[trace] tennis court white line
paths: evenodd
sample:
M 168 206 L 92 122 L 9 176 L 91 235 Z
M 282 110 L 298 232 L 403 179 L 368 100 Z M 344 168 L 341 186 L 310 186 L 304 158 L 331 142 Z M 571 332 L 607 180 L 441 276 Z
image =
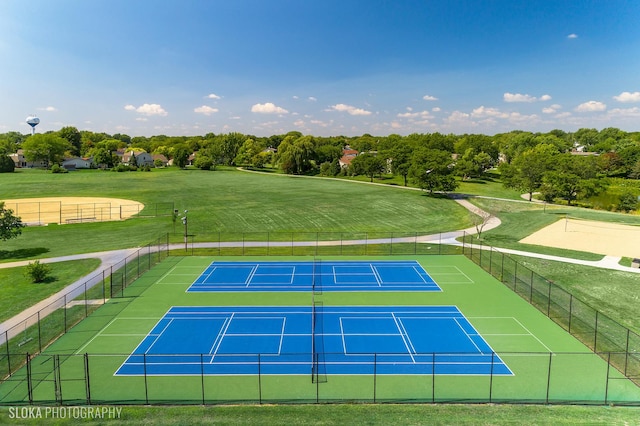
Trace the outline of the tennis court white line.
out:
M 391 311 L 391 315 L 398 328 L 400 332 L 401 338 L 402 338 L 406 348 L 413 362 L 415 363 L 415 358 L 414 360 L 413 354 L 405 338 L 405 336 L 402 332 L 398 323 L 398 321 L 394 313 L 392 312 Z
M 255 264 L 255 265 L 251 270 L 245 282 L 245 287 L 249 287 L 254 276 L 259 266 L 259 264 Z
M 417 352 L 412 342 L 408 332 L 405 327 L 403 322 L 401 318 L 398 318 L 398 323 L 400 327 L 401 333 L 401 335 L 406 336 L 406 338 L 410 346 L 410 353 L 412 354 L 416 354 Z
M 379 274 L 377 269 L 373 264 L 369 264 L 369 268 L 370 267 L 377 282 L 378 287 L 381 287 L 382 285 L 382 280 Z
M 156 343 L 165 331 L 166 331 L 173 321 L 173 319 L 170 319 L 166 326 L 164 327 L 149 346 L 145 351 L 144 354 L 146 355 Z
M 532 333 L 516 318 L 513 319 L 532 336 L 549 352 L 552 353 L 553 351 L 544 344 L 536 335 Z
M 480 354 L 483 354 L 483 351 L 479 348 L 475 342 L 470 336 L 464 329 L 460 323 L 458 322 L 458 318 L 453 318 L 453 319 L 463 333 L 467 338 L 473 345 Z M 468 320 L 466 322 L 470 324 Z
M 224 323 L 212 347 L 212 351 L 210 351 L 210 355 L 212 355 L 211 359 L 211 363 L 213 363 L 213 361 L 219 349 L 223 339 L 235 314 L 231 314 L 231 315 L 226 323 L 226 327 Z M 215 350 L 213 350 L 214 348 L 215 346 Z M 216 344 L 217 341 L 217 346 Z
M 110 321 L 100 330 L 84 345 L 75 352 L 75 354 L 78 354 L 83 352 L 86 347 L 96 339 L 96 338 L 100 336 L 102 332 L 114 322 L 119 318 L 114 318 Z

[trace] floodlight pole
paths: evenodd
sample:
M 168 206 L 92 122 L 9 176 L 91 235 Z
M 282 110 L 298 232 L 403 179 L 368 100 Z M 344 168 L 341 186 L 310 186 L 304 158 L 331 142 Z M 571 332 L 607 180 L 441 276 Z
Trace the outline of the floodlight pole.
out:
M 187 216 L 188 210 L 184 210 L 184 217 L 183 215 L 182 220 L 184 227 L 184 235 L 185 251 L 189 250 L 188 249 L 188 218 Z

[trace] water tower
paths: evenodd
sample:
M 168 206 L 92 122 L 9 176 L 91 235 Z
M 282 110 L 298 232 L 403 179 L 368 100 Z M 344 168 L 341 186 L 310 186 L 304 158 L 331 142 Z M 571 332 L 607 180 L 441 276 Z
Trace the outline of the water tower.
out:
M 33 115 L 26 117 L 26 121 L 32 128 L 32 135 L 35 134 L 35 127 L 40 123 L 40 119 L 34 115 Z

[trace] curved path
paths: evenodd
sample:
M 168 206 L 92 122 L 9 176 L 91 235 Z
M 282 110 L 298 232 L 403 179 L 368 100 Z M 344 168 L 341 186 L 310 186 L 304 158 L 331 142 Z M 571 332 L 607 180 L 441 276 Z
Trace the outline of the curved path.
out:
M 4 343 L 7 336 L 11 338 L 23 329 L 37 323 L 38 319 L 58 309 L 103 279 L 103 271 L 119 263 L 136 252 L 139 248 L 127 249 L 40 259 L 41 263 L 48 263 L 91 258 L 97 258 L 101 260 L 99 268 L 53 295 L 0 324 L 0 344 Z M 209 248 L 226 247 L 263 247 L 267 245 L 274 247 L 281 245 L 307 246 L 354 245 L 413 242 L 454 245 L 463 245 L 455 239 L 467 234 L 476 234 L 478 230 L 475 226 L 463 230 L 431 235 L 425 235 L 416 237 L 339 241 L 275 242 L 236 242 L 194 243 L 193 247 Z M 493 249 L 501 252 L 569 263 L 636 273 L 640 273 L 640 269 L 622 266 L 618 264 L 620 257 L 606 256 L 598 261 L 587 261 L 509 249 Z M 480 209 L 465 199 L 455 199 L 455 201 L 482 219 L 481 231 L 484 232 L 497 227 L 501 223 L 499 219 Z M 0 268 L 8 268 L 28 265 L 29 261 L 19 261 L 0 264 Z M 169 249 L 181 249 L 183 244 L 172 244 Z M 472 247 L 482 249 L 489 249 L 489 247 L 477 245 Z M 383 185 L 378 183 L 359 182 L 364 184 Z

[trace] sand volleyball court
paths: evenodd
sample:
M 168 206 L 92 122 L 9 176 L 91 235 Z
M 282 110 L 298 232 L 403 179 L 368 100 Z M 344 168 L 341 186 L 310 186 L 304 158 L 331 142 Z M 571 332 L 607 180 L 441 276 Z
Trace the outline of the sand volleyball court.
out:
M 622 225 L 606 222 L 581 220 L 568 218 L 560 220 L 534 233 L 520 241 L 521 243 L 539 245 L 594 253 L 612 256 L 623 257 L 640 258 L 640 226 Z

